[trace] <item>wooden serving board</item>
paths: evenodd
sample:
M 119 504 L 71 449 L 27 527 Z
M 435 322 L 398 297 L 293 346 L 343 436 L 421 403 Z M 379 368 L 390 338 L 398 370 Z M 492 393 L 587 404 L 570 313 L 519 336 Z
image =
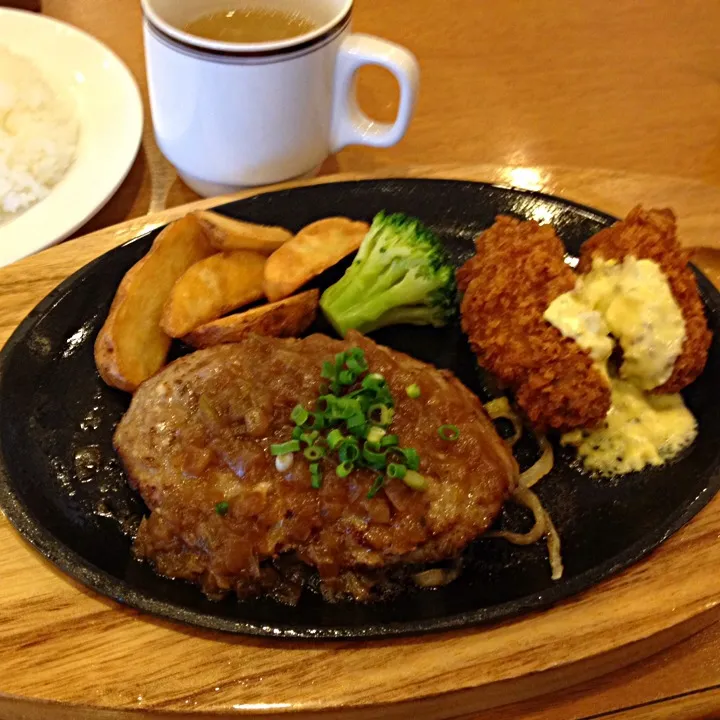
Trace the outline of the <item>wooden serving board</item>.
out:
M 147 616 L 97 595 L 61 574 L 21 539 L 3 518 L 0 524 L 0 718 L 83 719 L 265 717 L 290 713 L 302 719 L 340 711 L 357 718 L 417 718 L 468 717 L 481 709 L 511 703 L 577 683 L 644 658 L 710 624 L 720 616 L 720 497 L 642 563 L 551 610 L 499 625 L 393 641 L 304 643 L 274 642 L 213 633 Z M 483 180 L 547 191 L 620 215 L 641 200 L 647 206 L 672 206 L 678 214 L 684 243 L 720 249 L 720 189 L 674 178 L 627 175 L 608 171 L 454 166 L 382 173 L 384 177 L 413 176 Z M 228 198 L 203 201 L 101 231 L 60 246 L 0 270 L 0 339 L 4 342 L 26 313 L 66 276 L 96 256 L 150 228 L 184 214 L 189 207 L 208 207 Z M 717 282 L 719 278 L 715 254 L 709 249 L 697 256 Z M 319 179 L 304 184 L 361 178 L 346 175 Z

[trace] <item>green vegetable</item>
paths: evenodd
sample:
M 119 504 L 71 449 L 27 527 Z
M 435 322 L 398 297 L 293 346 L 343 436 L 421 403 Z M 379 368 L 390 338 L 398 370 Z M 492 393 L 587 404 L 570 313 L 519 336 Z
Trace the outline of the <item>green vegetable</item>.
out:
M 420 463 L 418 453 L 412 448 L 398 447 L 399 437 L 385 429 L 392 424 L 395 403 L 385 378 L 380 373 L 370 373 L 364 353 L 360 348 L 355 347 L 337 354 L 333 362 L 325 361 L 322 367 L 322 376 L 332 383 L 321 383 L 323 387 L 313 406 L 314 412 L 299 404 L 291 411 L 290 418 L 295 424 L 289 442 L 271 445 L 271 454 L 288 458 L 277 457 L 276 466 L 286 458 L 292 465 L 294 454 L 302 449 L 303 455 L 309 462 L 312 488 L 322 487 L 321 459 L 328 457 L 336 463 L 335 472 L 339 478 L 346 478 L 356 469 L 371 469 L 379 472 L 366 497 L 373 498 L 389 479 L 403 480 L 409 487 L 424 490 L 428 483 L 417 471 Z M 455 426 L 442 426 L 439 431 L 442 435 L 449 430 L 459 432 Z
M 369 375 L 364 378 L 361 384 L 363 389 L 374 390 L 378 390 L 382 388 L 386 387 L 386 382 L 385 378 L 381 375 L 377 373 L 374 373 Z
M 315 407 L 316 411 L 326 414 L 332 411 L 335 402 L 337 398 L 333 395 L 329 394 L 324 394 L 319 396 L 315 402 Z
M 302 424 L 308 420 L 309 414 L 307 410 L 303 407 L 301 405 L 297 405 L 292 411 L 290 416 L 292 421 L 297 425 L 304 425 Z
M 420 462 L 419 459 L 419 455 L 415 449 L 411 448 L 393 448 L 394 451 L 398 451 L 404 458 L 405 462 L 404 464 L 411 470 L 418 471 Z
M 309 413 L 309 415 L 312 420 L 311 429 L 316 430 L 323 429 L 326 425 L 326 419 L 324 414 L 320 412 Z
M 385 467 L 387 460 L 386 454 L 382 452 L 378 452 L 373 450 L 366 444 L 363 449 L 362 456 L 366 463 L 371 467 L 380 469 Z
M 368 410 L 368 417 L 370 421 L 378 425 L 387 426 L 391 424 L 394 413 L 392 409 L 381 403 L 376 403 L 378 404 L 371 405 Z
M 418 491 L 425 491 L 428 487 L 428 483 L 425 477 L 418 473 L 412 470 L 408 470 L 403 478 L 403 482 L 412 489 Z
M 338 455 L 342 463 L 353 463 L 360 457 L 360 450 L 356 440 L 353 438 L 344 441 L 340 446 L 338 450 Z
M 300 442 L 297 440 L 292 440 L 287 442 L 278 444 L 271 444 L 270 449 L 271 455 L 275 456 L 300 451 Z
M 374 443 L 380 443 L 386 435 L 386 431 L 380 427 L 374 426 L 370 428 L 367 434 L 367 441 Z
M 418 384 L 410 384 L 406 389 L 406 393 L 408 397 L 412 399 L 418 399 L 421 395 L 421 390 Z
M 376 477 L 376 478 L 368 492 L 366 497 L 371 500 L 379 491 L 383 486 L 385 482 L 385 478 L 382 474 Z
M 346 364 L 349 370 L 355 373 L 356 377 L 368 370 L 368 364 L 363 355 L 362 357 L 351 356 L 347 358 Z
M 305 457 L 309 460 L 314 461 L 324 457 L 326 453 L 324 448 L 316 445 L 306 447 L 303 453 Z
M 416 219 L 399 213 L 391 214 L 380 212 L 375 218 L 359 249 L 355 259 L 342 278 L 323 293 L 319 303 L 325 315 L 340 335 L 344 336 L 348 330 L 353 329 L 366 333 L 388 325 L 405 324 L 445 326 L 456 313 L 457 293 L 454 268 L 441 241 Z
M 459 438 L 460 434 L 459 428 L 455 425 L 443 425 L 438 428 L 438 433 L 440 437 L 444 440 L 449 441 L 455 441 Z
M 308 432 L 302 432 L 299 438 L 300 442 L 305 444 L 309 446 L 313 445 L 319 437 L 319 432 L 316 430 Z
M 220 501 L 215 506 L 215 511 L 218 515 L 225 516 L 229 510 L 229 503 L 226 501 Z
M 366 436 L 368 428 L 368 423 L 362 423 L 352 426 L 348 425 L 347 428 L 352 435 L 357 438 L 363 438 Z
M 338 380 L 341 385 L 350 385 L 354 384 L 357 378 L 357 373 L 351 370 L 342 370 L 338 375 Z
M 310 467 L 311 477 L 311 486 L 315 489 L 319 489 L 322 485 L 322 476 L 319 463 L 311 463 L 309 467 Z
M 341 431 L 336 428 L 328 433 L 327 438 L 327 442 L 330 450 L 335 450 L 342 444 L 345 439 Z

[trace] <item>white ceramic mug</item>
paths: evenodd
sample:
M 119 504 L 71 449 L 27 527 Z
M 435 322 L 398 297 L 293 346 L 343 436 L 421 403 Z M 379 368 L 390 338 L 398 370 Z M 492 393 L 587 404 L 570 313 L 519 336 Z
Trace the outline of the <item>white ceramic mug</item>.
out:
M 273 183 L 314 173 L 329 155 L 352 143 L 388 148 L 404 136 L 411 119 L 417 94 L 419 68 L 415 58 L 407 49 L 377 37 L 349 32 L 353 0 L 142 0 L 147 71 L 153 122 L 158 145 L 186 183 L 202 196 L 217 195 L 244 187 Z M 202 14 L 245 6 L 300 12 L 317 28 L 303 35 L 278 42 L 239 44 L 198 38 L 181 29 Z M 379 123 L 364 115 L 356 101 L 353 78 L 357 70 L 365 64 L 382 65 L 395 75 L 400 87 L 399 111 L 393 124 Z

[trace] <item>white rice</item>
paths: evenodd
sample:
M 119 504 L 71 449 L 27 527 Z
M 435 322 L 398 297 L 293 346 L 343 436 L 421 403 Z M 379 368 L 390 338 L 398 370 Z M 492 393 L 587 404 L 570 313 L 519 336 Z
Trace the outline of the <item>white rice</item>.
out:
M 63 177 L 74 160 L 78 141 L 79 128 L 71 98 L 62 98 L 55 93 L 32 62 L 0 47 L 0 225 L 6 222 L 44 198 Z

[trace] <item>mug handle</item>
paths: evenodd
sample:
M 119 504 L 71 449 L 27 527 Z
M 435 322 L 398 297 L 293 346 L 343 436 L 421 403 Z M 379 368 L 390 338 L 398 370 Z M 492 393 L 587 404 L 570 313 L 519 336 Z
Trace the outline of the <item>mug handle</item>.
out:
M 351 34 L 341 44 L 336 62 L 331 139 L 331 152 L 336 152 L 349 144 L 357 144 L 378 147 L 389 147 L 399 142 L 407 131 L 414 109 L 419 81 L 419 65 L 414 55 L 402 46 L 374 36 L 363 34 Z M 362 65 L 379 65 L 390 71 L 398 81 L 400 89 L 400 101 L 397 116 L 393 123 L 384 123 L 373 120 L 362 112 L 358 104 L 353 81 L 355 74 Z

